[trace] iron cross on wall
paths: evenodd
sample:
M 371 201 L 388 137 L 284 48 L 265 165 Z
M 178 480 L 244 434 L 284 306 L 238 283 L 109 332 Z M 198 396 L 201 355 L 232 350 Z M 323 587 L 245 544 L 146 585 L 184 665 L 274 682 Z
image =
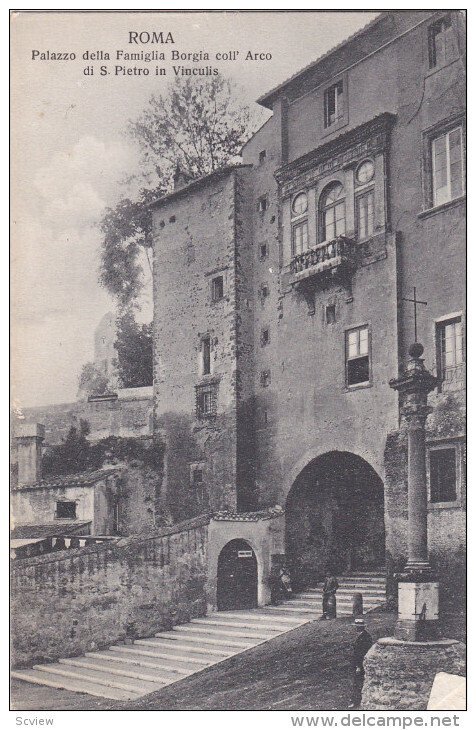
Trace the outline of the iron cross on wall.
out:
M 416 295 L 416 287 L 413 287 L 413 299 L 402 297 L 402 301 L 412 302 L 414 306 L 414 332 L 415 342 L 419 341 L 417 340 L 417 305 L 427 305 L 429 302 L 417 300 Z

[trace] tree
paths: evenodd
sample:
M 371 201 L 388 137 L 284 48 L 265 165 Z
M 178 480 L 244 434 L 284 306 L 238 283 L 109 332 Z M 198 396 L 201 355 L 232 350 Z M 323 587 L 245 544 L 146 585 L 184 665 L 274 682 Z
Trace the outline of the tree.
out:
M 124 309 L 137 299 L 141 289 L 142 269 L 139 259 L 141 247 L 148 248 L 151 244 L 151 214 L 147 204 L 171 189 L 174 174 L 178 169 L 190 180 L 200 177 L 239 159 L 241 148 L 251 134 L 253 125 L 249 109 L 241 107 L 229 82 L 219 76 L 198 81 L 194 78 L 176 79 L 164 96 L 151 96 L 145 108 L 137 118 L 129 122 L 127 132 L 138 144 L 142 157 L 142 170 L 139 193 L 134 199 L 124 198 L 113 208 L 108 208 L 101 221 L 102 247 L 100 282 L 117 300 L 120 309 Z
M 129 308 L 117 319 L 117 334 L 114 346 L 118 352 L 117 364 L 118 374 L 123 387 L 139 387 L 153 385 L 153 361 L 152 324 L 139 324 L 135 321 L 133 313 Z
M 109 384 L 109 380 L 107 376 L 99 370 L 94 363 L 88 362 L 83 367 L 79 377 L 79 393 L 86 396 L 93 395 L 102 395 L 108 392 Z
M 62 444 L 56 447 L 44 456 L 43 461 L 43 469 L 45 474 L 68 474 L 81 472 L 90 467 L 89 450 L 90 452 L 90 444 L 87 438 L 90 432 L 89 422 L 80 418 L 79 429 L 75 426 L 71 426 L 67 435 Z

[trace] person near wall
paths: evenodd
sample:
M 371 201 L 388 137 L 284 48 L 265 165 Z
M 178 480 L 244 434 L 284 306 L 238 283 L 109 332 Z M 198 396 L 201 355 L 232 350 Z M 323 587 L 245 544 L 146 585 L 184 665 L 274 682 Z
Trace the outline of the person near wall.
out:
M 360 618 L 356 618 L 354 622 L 357 632 L 357 636 L 353 643 L 353 654 L 351 663 L 353 676 L 352 694 L 352 698 L 348 709 L 356 709 L 361 705 L 362 690 L 365 676 L 363 663 L 365 656 L 373 644 L 372 638 L 366 629 L 364 619 Z
M 336 592 L 339 587 L 337 580 L 329 569 L 326 573 L 323 588 L 323 611 L 321 620 L 331 619 L 336 617 Z

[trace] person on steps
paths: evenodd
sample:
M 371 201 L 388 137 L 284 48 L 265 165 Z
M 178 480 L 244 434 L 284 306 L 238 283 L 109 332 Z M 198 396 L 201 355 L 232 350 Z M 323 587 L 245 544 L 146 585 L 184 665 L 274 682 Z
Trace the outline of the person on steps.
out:
M 327 570 L 326 573 L 323 588 L 323 612 L 321 620 L 331 619 L 336 617 L 336 592 L 339 587 L 337 580 L 330 570 Z

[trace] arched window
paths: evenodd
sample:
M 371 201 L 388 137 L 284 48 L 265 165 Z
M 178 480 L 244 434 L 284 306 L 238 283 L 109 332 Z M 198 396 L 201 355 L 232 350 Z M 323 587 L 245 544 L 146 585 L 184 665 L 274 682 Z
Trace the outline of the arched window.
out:
M 337 236 L 345 234 L 345 194 L 343 186 L 339 183 L 335 182 L 322 193 L 319 209 L 319 229 L 320 233 L 319 237 L 321 242 L 335 239 Z

